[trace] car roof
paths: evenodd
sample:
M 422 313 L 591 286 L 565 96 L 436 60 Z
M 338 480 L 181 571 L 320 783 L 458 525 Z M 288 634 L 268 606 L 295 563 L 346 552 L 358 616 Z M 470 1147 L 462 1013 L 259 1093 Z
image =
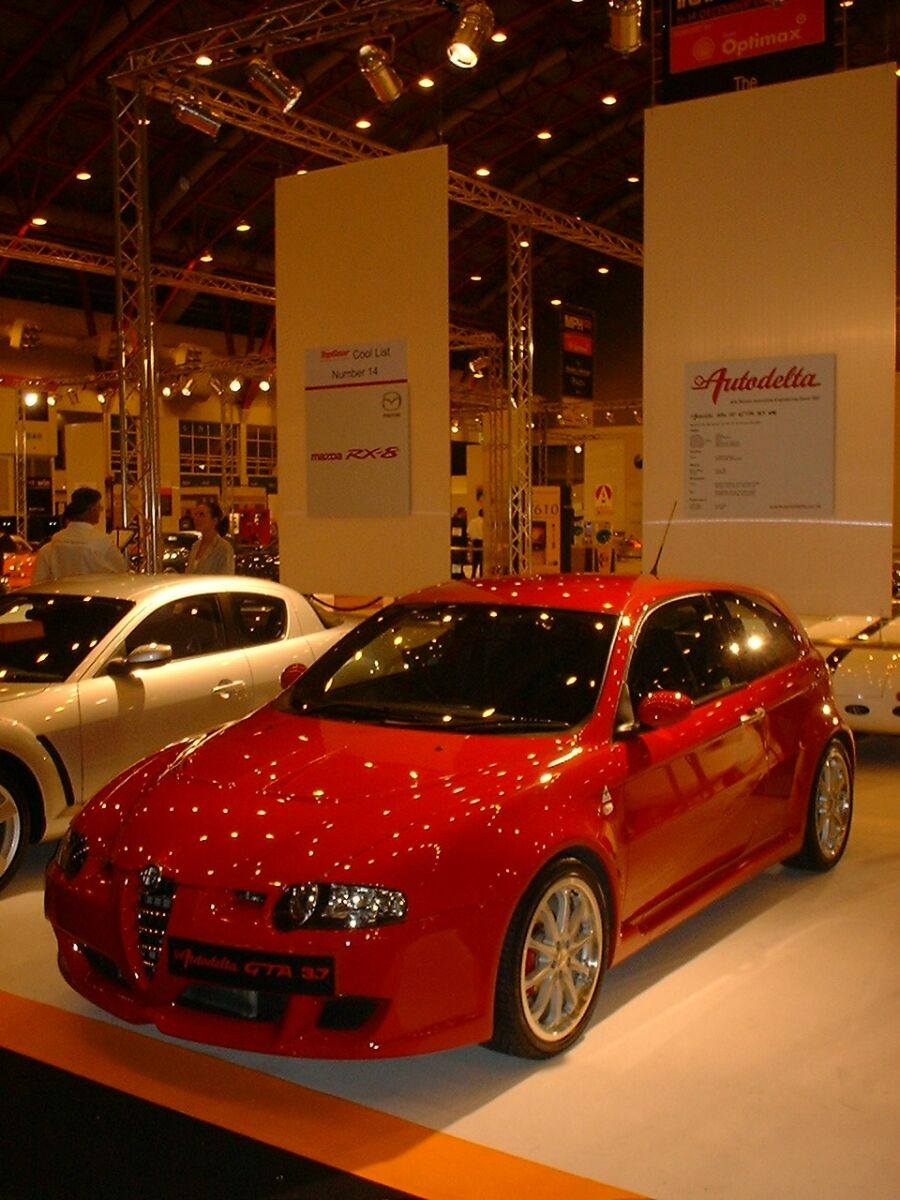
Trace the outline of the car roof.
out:
M 112 574 L 75 576 L 34 585 L 13 594 L 21 597 L 34 594 L 55 595 L 81 595 L 130 601 L 136 603 L 149 597 L 176 599 L 181 596 L 220 592 L 255 592 L 279 595 L 286 600 L 300 598 L 299 593 L 285 585 L 248 576 L 195 575 L 185 576 L 172 573 L 149 575 L 120 573 Z
M 661 579 L 649 574 L 632 575 L 565 574 L 550 573 L 524 577 L 501 577 L 459 580 L 409 593 L 401 598 L 403 603 L 494 603 L 548 606 L 590 611 L 599 610 L 618 612 L 671 596 L 714 590 L 735 591 L 775 599 L 763 590 L 744 584 L 677 578 Z

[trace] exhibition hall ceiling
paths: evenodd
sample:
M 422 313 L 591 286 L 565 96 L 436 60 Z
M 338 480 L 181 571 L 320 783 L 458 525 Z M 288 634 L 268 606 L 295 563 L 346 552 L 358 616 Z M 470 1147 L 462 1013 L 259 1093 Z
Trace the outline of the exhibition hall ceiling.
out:
M 639 246 L 642 239 L 643 111 L 657 100 L 660 11 L 644 5 L 641 48 L 627 55 L 610 49 L 609 5 L 598 0 L 494 0 L 495 28 L 506 40 L 489 43 L 475 69 L 461 70 L 448 63 L 446 48 L 457 19 L 448 4 L 420 5 L 421 14 L 383 28 L 363 28 L 277 53 L 277 66 L 303 90 L 293 114 L 396 152 L 446 144 L 451 172 L 601 228 Z M 72 267 L 0 257 L 0 296 L 82 309 L 89 318 L 113 311 L 114 281 L 79 264 L 79 256 L 115 255 L 115 108 L 110 80 L 140 48 L 288 9 L 226 0 L 32 0 L 23 6 L 2 0 L 0 54 L 0 237 L 58 245 L 73 253 Z M 335 165 L 330 157 L 224 123 L 214 138 L 176 121 L 170 105 L 152 96 L 148 100 L 152 259 L 161 266 L 207 272 L 272 285 L 274 258 L 274 181 L 281 176 Z M 505 335 L 507 248 L 505 222 L 493 213 L 450 201 L 450 315 L 457 324 Z M 641 266 L 543 233 L 533 241 L 533 294 L 537 313 L 554 298 L 611 312 L 639 287 Z M 272 335 L 273 308 L 261 301 L 165 288 L 155 298 L 165 321 L 248 335 L 258 346 Z M 857 0 L 835 16 L 838 61 L 851 68 L 897 58 L 897 15 L 894 0 Z M 379 103 L 356 58 L 366 40 L 388 49 L 404 90 L 393 103 Z M 328 10 L 329 4 L 291 5 L 293 12 Z M 245 88 L 246 61 L 229 69 Z

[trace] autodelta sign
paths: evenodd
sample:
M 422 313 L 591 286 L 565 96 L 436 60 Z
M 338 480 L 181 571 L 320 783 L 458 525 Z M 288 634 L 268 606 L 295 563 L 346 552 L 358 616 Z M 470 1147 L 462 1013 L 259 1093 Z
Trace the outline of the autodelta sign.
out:
M 776 5 L 769 0 L 668 0 L 666 100 L 730 90 L 745 90 L 763 84 L 830 70 L 832 65 L 830 32 L 831 0 L 784 0 Z

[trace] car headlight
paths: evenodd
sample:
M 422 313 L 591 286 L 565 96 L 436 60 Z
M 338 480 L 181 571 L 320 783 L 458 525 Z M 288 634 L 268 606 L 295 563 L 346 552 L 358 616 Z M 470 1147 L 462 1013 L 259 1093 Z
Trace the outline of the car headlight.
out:
M 77 875 L 83 866 L 88 854 L 88 842 L 86 837 L 74 828 L 70 827 L 58 845 L 55 855 L 55 861 L 67 878 L 72 879 Z
M 286 888 L 275 907 L 273 916 L 276 927 L 284 932 L 302 927 L 352 929 L 404 920 L 406 913 L 406 896 L 401 892 L 377 886 L 348 884 L 302 883 Z

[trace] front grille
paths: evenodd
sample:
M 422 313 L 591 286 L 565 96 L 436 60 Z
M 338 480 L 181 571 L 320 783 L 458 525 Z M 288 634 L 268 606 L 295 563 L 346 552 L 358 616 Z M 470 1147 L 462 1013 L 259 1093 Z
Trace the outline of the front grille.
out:
M 142 881 L 138 900 L 137 923 L 137 942 L 138 950 L 148 978 L 152 978 L 162 951 L 168 922 L 176 888 L 174 881 L 161 876 L 147 882 Z

